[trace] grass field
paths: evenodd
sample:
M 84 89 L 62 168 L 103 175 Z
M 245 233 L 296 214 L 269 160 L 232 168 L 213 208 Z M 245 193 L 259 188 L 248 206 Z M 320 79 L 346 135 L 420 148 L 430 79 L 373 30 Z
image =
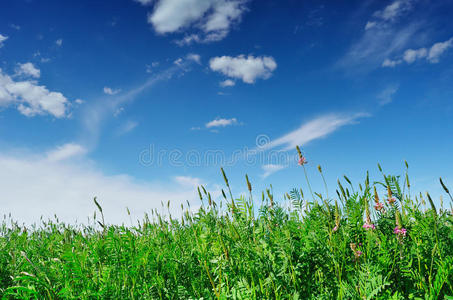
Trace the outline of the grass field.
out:
M 407 171 L 400 177 L 385 175 L 381 169 L 382 178 L 375 182 L 367 178 L 360 184 L 354 186 L 346 176 L 329 197 L 327 189 L 320 194 L 294 189 L 277 200 L 269 189 L 263 192 L 261 199 L 252 199 L 252 186 L 247 177 L 244 183 L 250 192 L 249 196 L 233 197 L 225 174 L 226 187 L 221 201 L 212 198 L 209 192 L 200 186 L 199 193 L 203 206 L 197 213 L 182 205 L 182 216 L 160 215 L 154 210 L 134 227 L 105 225 L 101 204 L 95 199 L 97 217 L 94 225 L 74 226 L 55 221 L 45 221 L 32 228 L 25 228 L 5 218 L 0 229 L 0 296 L 4 299 L 453 299 L 453 215 L 448 187 L 441 183 L 448 201 L 436 208 L 429 194 L 412 195 Z

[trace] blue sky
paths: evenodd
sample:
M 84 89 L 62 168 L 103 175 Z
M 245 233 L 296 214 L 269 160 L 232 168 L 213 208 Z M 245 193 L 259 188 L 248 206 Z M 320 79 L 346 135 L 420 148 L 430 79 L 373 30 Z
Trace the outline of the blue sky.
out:
M 453 1 L 396 0 L 392 1 L 325 1 L 177 0 L 57 1 L 5 0 L 0 3 L 0 198 L 3 213 L 11 213 L 18 221 L 31 222 L 57 213 L 62 220 L 83 222 L 93 212 L 92 197 L 97 196 L 105 206 L 108 221 L 115 223 L 127 222 L 126 206 L 138 218 L 170 199 L 175 214 L 179 212 L 181 202 L 190 201 L 193 207 L 200 205 L 194 188 L 202 183 L 217 197 L 223 183 L 219 167 L 224 166 L 236 195 L 246 191 L 244 174 L 248 172 L 257 193 L 272 184 L 277 198 L 294 187 L 307 189 L 303 173 L 295 159 L 295 145 L 301 146 L 309 162 L 307 168 L 314 189 L 325 193 L 316 166 L 322 165 L 333 196 L 336 180 L 345 174 L 355 181 L 362 180 L 367 170 L 379 181 L 376 165 L 379 161 L 387 173 L 404 174 L 404 160 L 408 161 L 414 192 L 430 191 L 438 201 L 442 192 L 437 179 L 442 176 L 447 184 L 453 184 L 452 164 L 453 142 Z

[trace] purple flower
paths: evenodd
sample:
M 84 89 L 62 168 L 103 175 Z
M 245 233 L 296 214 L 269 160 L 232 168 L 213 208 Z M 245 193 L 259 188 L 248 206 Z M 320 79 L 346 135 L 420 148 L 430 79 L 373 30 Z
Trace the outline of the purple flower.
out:
M 356 253 L 356 256 L 359 257 L 363 254 L 362 251 L 358 250 Z

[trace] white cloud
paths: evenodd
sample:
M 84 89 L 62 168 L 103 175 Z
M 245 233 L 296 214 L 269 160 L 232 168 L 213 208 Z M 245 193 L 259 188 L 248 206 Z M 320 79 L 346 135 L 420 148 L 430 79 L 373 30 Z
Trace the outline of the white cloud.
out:
M 182 75 L 184 74 L 180 67 L 176 66 L 173 66 L 169 68 L 155 73 L 144 82 L 132 88 L 112 97 L 101 97 L 84 105 L 81 115 L 81 119 L 84 131 L 83 136 L 85 144 L 90 145 L 90 148 L 96 146 L 100 135 L 102 126 L 106 118 L 119 115 L 124 110 L 123 107 L 127 104 L 134 101 L 137 96 L 162 81 L 166 81 L 172 78 L 176 75 Z
M 55 40 L 57 41 L 55 42 L 58 47 L 61 47 L 63 42 L 63 40 L 61 39 L 57 39 L 59 40 Z
M 377 23 L 372 21 L 368 21 L 365 27 L 365 31 L 366 30 L 370 29 L 376 26 L 377 24 Z
M 420 59 L 425 59 L 431 63 L 438 63 L 441 55 L 445 52 L 450 48 L 453 47 L 453 37 L 448 40 L 443 42 L 439 42 L 432 45 L 429 49 L 425 48 L 413 49 L 407 49 L 404 53 L 401 59 L 393 60 L 385 59 L 382 65 L 384 67 L 393 67 L 398 64 L 402 63 L 404 61 L 409 64 L 411 64 Z
M 189 34 L 191 35 L 187 35 L 183 38 L 175 41 L 177 45 L 182 46 L 186 45 L 190 45 L 193 43 L 198 42 L 198 43 L 202 42 L 202 40 L 198 34 Z
M 130 209 L 134 221 L 141 219 L 152 210 L 161 208 L 161 202 L 171 200 L 170 209 L 174 217 L 181 213 L 180 205 L 188 200 L 193 208 L 200 207 L 200 202 L 196 190 L 191 186 L 170 182 L 162 182 L 157 180 L 147 181 L 139 180 L 126 174 L 110 175 L 104 173 L 91 161 L 82 157 L 75 160 L 67 159 L 63 160 L 49 161 L 46 155 L 25 153 L 11 155 L 0 152 L 0 181 L 2 185 L 0 192 L 0 205 L 3 214 L 11 213 L 12 217 L 20 223 L 24 222 L 28 224 L 40 221 L 40 217 L 52 218 L 55 213 L 60 220 L 72 223 L 76 221 L 86 223 L 88 216 L 92 216 L 96 208 L 92 200 L 96 195 L 103 208 L 106 222 L 112 224 L 129 223 L 126 207 Z
M 104 93 L 110 95 L 115 95 L 117 94 L 122 90 L 118 89 L 113 89 L 109 87 L 104 87 L 103 89 Z
M 80 104 L 79 105 L 84 103 L 85 101 L 81 99 L 77 99 L 74 101 L 76 104 Z
M 0 48 L 4 47 L 3 46 L 3 42 L 7 40 L 8 38 L 8 36 L 3 36 L 5 35 L 0 34 Z
M 72 158 L 76 156 L 80 156 L 86 154 L 87 150 L 82 146 L 78 144 L 74 143 L 67 143 L 52 150 L 47 153 L 47 160 L 51 162 L 55 162 L 65 160 Z
M 141 3 L 141 4 L 146 6 L 147 5 L 151 4 L 154 0 L 134 0 L 137 2 Z
M 10 27 L 16 30 L 20 30 L 21 28 L 21 26 L 14 24 L 10 24 Z
M 220 86 L 223 87 L 230 87 L 235 85 L 235 81 L 231 80 L 232 79 L 228 79 L 226 80 L 225 80 L 221 82 L 220 81 Z
M 369 30 L 366 30 L 362 36 L 356 41 L 339 61 L 336 66 L 347 69 L 353 72 L 365 72 L 382 65 L 385 59 L 392 56 L 396 53 L 399 53 L 405 49 L 409 43 L 413 42 L 418 32 L 421 28 L 420 24 L 415 23 L 411 23 L 401 28 L 396 28 L 392 26 L 380 27 L 377 26 Z
M 264 150 L 271 149 L 277 147 L 283 147 L 284 150 L 288 150 L 295 149 L 296 145 L 305 145 L 314 140 L 322 138 L 332 133 L 345 125 L 354 124 L 358 118 L 368 116 L 367 114 L 359 113 L 361 114 L 347 115 L 329 114 L 314 119 L 308 122 L 304 123 L 297 129 L 284 135 L 281 137 L 260 146 L 259 149 Z
M 285 165 L 273 164 L 267 164 L 262 166 L 262 171 L 263 169 L 264 173 L 262 176 L 264 178 L 265 178 L 276 172 L 281 170 L 287 167 Z
M 218 118 L 216 119 L 211 121 L 205 124 L 206 128 L 220 127 L 224 127 L 238 124 L 237 120 L 236 118 L 226 119 L 222 118 Z
M 421 48 L 417 50 L 409 49 L 404 52 L 403 59 L 405 61 L 409 64 L 413 63 L 416 60 L 420 58 L 426 57 L 427 53 L 428 53 L 426 49 L 425 48 Z
M 398 91 L 398 86 L 396 85 L 392 85 L 394 86 L 390 86 L 384 89 L 377 97 L 380 101 L 379 105 L 384 105 L 389 103 L 393 101 L 393 97 L 396 92 Z
M 191 53 L 189 54 L 185 57 L 189 60 L 196 62 L 197 64 L 201 64 L 201 56 L 197 54 Z
M 35 78 L 39 78 L 40 76 L 40 70 L 35 67 L 31 62 L 26 62 L 28 63 L 20 64 L 19 62 L 18 67 L 17 71 L 16 69 L 16 74 L 19 75 L 30 76 Z
M 113 114 L 114 117 L 118 117 L 124 110 L 124 108 L 122 107 L 120 107 L 116 109 Z
M 392 68 L 401 63 L 402 63 L 402 60 L 391 60 L 387 58 L 387 59 L 384 60 L 382 64 L 382 67 L 392 67 Z
M 121 126 L 120 127 L 117 132 L 119 136 L 120 135 L 123 135 L 127 133 L 132 131 L 133 130 L 139 125 L 138 122 L 134 121 L 127 121 Z
M 193 27 L 201 31 L 203 38 L 198 34 L 192 34 L 185 37 L 179 44 L 187 44 L 193 42 L 209 42 L 221 40 L 228 34 L 232 25 L 240 21 L 243 14 L 247 9 L 245 5 L 248 0 L 158 0 L 154 6 L 153 12 L 148 15 L 148 21 L 158 33 L 163 34 L 178 32 Z M 144 4 L 149 4 L 150 1 L 144 0 L 139 0 Z
M 173 63 L 178 66 L 181 66 L 183 62 L 183 59 L 181 58 L 177 58 L 179 59 L 176 59 Z
M 437 63 L 439 62 L 439 58 L 445 51 L 453 46 L 453 38 L 450 38 L 450 39 L 444 42 L 440 42 L 435 44 L 431 47 L 429 51 L 428 57 L 427 59 L 432 63 Z
M 27 116 L 50 114 L 57 118 L 61 118 L 67 116 L 67 111 L 70 104 L 68 100 L 59 92 L 54 92 L 50 91 L 44 86 L 37 85 L 36 81 L 15 81 L 8 75 L 3 73 L 0 68 L 0 106 L 15 105 L 21 113 Z
M 256 57 L 250 55 L 246 58 L 243 54 L 236 57 L 225 56 L 215 57 L 210 60 L 210 66 L 211 70 L 221 73 L 229 77 L 242 79 L 246 83 L 254 83 L 258 78 L 267 79 L 271 76 L 273 71 L 278 67 L 273 57 L 266 56 Z
M 396 0 L 387 6 L 382 10 L 376 11 L 373 15 L 376 19 L 382 22 L 387 21 L 393 21 L 404 14 L 405 12 L 409 11 L 412 7 L 412 1 L 408 0 Z
M 357 39 L 343 57 L 337 62 L 336 66 L 345 69 L 350 72 L 354 73 L 367 72 L 379 66 L 394 67 L 398 61 L 388 61 L 383 64 L 385 59 L 407 48 L 407 45 L 419 39 L 421 35 L 416 35 L 420 30 L 424 29 L 421 23 L 417 20 L 404 24 L 400 22 L 402 17 L 413 9 L 412 0 L 397 0 L 392 2 L 384 8 L 373 13 L 371 17 L 367 22 L 362 36 Z
M 203 184 L 202 180 L 199 178 L 188 176 L 175 176 L 174 179 L 178 184 L 182 186 L 196 188 L 201 185 Z

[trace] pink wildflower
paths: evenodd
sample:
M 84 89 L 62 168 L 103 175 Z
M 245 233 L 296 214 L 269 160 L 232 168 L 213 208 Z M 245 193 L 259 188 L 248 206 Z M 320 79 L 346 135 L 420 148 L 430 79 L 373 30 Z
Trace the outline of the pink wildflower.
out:
M 396 198 L 394 197 L 390 197 L 389 199 L 388 197 L 388 202 L 389 204 L 393 204 L 396 200 Z
M 298 164 L 302 166 L 308 163 L 308 162 L 304 156 L 301 156 L 299 159 Z
M 402 237 L 406 236 L 407 230 L 404 228 L 399 229 L 397 225 L 394 230 L 394 233 L 399 236 L 404 236 Z
M 366 223 L 363 225 L 363 228 L 367 230 L 370 229 L 374 230 L 375 229 L 375 225 L 374 224 L 370 224 Z
M 384 204 L 380 202 L 377 202 L 374 207 L 375 207 L 376 210 L 380 211 L 384 208 Z
M 333 228 L 333 232 L 336 232 L 338 230 L 338 226 L 337 225 Z
M 358 250 L 359 251 L 355 251 L 357 252 L 355 253 L 357 257 L 359 257 L 363 254 L 362 251 Z

